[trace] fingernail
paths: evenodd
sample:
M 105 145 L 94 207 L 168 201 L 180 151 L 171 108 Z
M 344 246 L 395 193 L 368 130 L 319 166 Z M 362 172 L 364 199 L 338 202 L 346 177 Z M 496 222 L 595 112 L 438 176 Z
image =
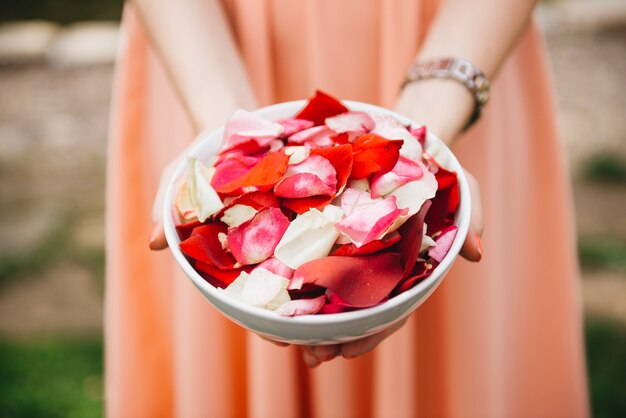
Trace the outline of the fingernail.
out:
M 482 240 L 480 236 L 477 236 L 476 238 L 476 242 L 477 250 L 479 254 L 480 257 L 478 258 L 482 258 L 483 251 L 483 247 Z

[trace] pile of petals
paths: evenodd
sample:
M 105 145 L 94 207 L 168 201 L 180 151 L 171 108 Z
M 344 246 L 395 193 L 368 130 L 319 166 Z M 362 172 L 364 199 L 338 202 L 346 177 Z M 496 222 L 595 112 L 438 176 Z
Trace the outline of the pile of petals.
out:
M 390 116 L 350 110 L 337 99 L 318 91 L 298 113 L 289 118 L 272 121 L 243 110 L 236 111 L 225 126 L 222 150 L 209 161 L 205 162 L 189 157 L 188 174 L 177 195 L 176 206 L 180 220 L 177 230 L 181 239 L 180 248 L 198 272 L 210 283 L 235 299 L 288 316 L 342 312 L 375 306 L 408 289 L 427 277 L 448 252 L 456 233 L 453 223 L 459 202 L 459 190 L 456 174 L 443 168 L 439 157 L 446 154 L 434 144 L 426 144 L 426 128 L 411 129 Z

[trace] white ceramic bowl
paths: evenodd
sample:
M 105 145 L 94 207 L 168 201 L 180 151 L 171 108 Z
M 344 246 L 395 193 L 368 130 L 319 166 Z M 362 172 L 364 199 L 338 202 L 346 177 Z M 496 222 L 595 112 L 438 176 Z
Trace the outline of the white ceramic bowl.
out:
M 164 228 L 169 247 L 178 263 L 192 282 L 213 306 L 229 318 L 240 325 L 267 338 L 287 343 L 303 345 L 320 345 L 341 343 L 366 337 L 393 325 L 407 316 L 429 297 L 440 283 L 452 265 L 462 246 L 468 231 L 470 216 L 470 198 L 468 185 L 462 167 L 449 149 L 442 144 L 449 157 L 447 167 L 458 174 L 460 193 L 460 204 L 455 221 L 458 229 L 455 239 L 447 255 L 428 277 L 412 288 L 375 307 L 335 314 L 309 315 L 290 317 L 281 316 L 272 311 L 248 305 L 231 298 L 211 285 L 198 274 L 182 253 L 179 247 L 180 240 L 175 229 L 177 218 L 174 202 L 176 195 L 176 182 L 186 171 L 187 163 L 185 158 L 176 169 L 167 189 L 164 207 Z M 194 147 L 190 150 L 190 154 L 205 161 L 212 155 L 218 152 L 222 142 L 223 127 L 215 131 L 202 133 Z M 292 116 L 307 103 L 302 100 L 277 104 L 260 109 L 254 112 L 271 120 Z M 343 101 L 351 109 L 392 115 L 404 124 L 418 125 L 408 119 L 389 110 L 368 104 L 350 101 Z M 436 137 L 429 133 L 426 141 L 441 141 Z

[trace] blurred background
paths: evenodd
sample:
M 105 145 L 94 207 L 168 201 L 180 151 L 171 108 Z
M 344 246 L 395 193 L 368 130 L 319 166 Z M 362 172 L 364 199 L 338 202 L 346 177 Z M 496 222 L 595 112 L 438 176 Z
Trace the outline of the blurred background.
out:
M 102 338 L 104 173 L 109 103 L 122 0 L 25 0 L 0 3 L 0 417 L 97 417 L 102 415 Z M 626 0 L 554 0 L 542 2 L 536 16 L 545 32 L 558 97 L 560 130 L 570 166 L 576 206 L 588 366 L 593 410 L 596 417 L 626 417 L 626 79 Z

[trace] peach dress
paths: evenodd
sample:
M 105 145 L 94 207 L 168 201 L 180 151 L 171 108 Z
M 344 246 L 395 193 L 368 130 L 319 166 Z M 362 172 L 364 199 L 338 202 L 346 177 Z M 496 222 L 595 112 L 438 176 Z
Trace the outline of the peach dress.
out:
M 304 366 L 298 348 L 278 348 L 230 322 L 214 310 L 181 272 L 168 252 L 150 253 L 146 242 L 151 230 L 151 206 L 162 168 L 194 138 L 190 124 L 135 17 L 127 11 L 124 19 L 125 35 L 116 77 L 108 167 L 107 204 L 106 341 L 106 410 L 108 417 L 471 417 L 481 418 L 582 417 L 589 415 L 581 327 L 581 312 L 568 181 L 555 128 L 555 111 L 542 42 L 534 27 L 529 27 L 493 85 L 492 99 L 483 118 L 460 142 L 455 150 L 463 164 L 475 174 L 482 188 L 485 217 L 484 258 L 478 265 L 460 260 L 432 297 L 419 308 L 404 327 L 369 354 L 353 360 L 337 359 L 311 371 Z M 318 87 L 339 97 L 392 106 L 404 73 L 437 9 L 433 1 L 387 0 L 234 0 L 223 3 L 261 105 L 307 97 Z

